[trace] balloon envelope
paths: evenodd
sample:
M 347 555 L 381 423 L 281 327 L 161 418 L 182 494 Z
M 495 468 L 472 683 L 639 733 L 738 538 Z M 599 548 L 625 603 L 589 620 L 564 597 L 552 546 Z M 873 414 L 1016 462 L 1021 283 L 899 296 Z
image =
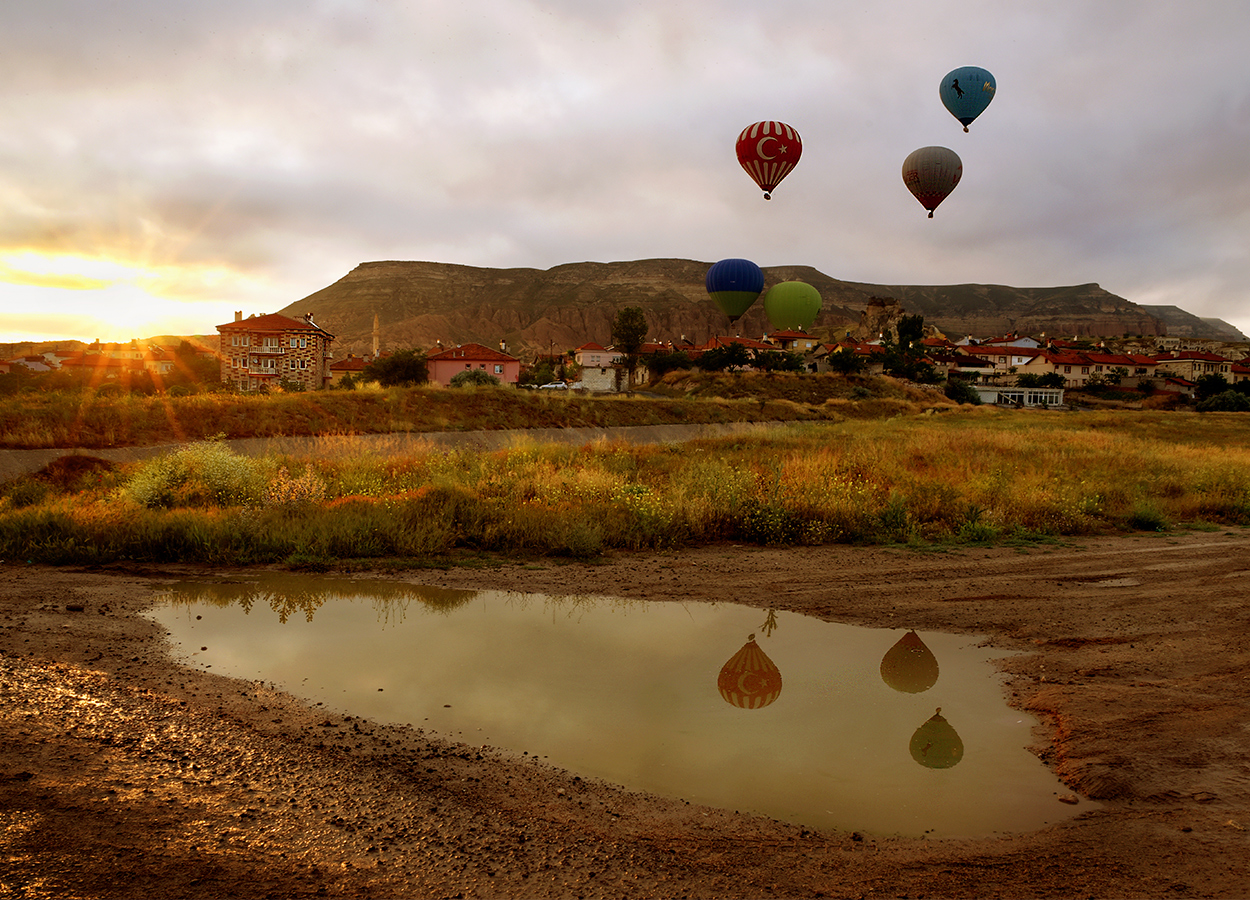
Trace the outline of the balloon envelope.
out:
M 717 305 L 729 318 L 730 323 L 734 322 L 750 308 L 763 290 L 765 278 L 762 271 L 755 263 L 744 259 L 731 258 L 719 261 L 708 270 L 705 281 L 707 291 Z
M 996 85 L 993 75 L 983 68 L 972 66 L 964 66 L 951 71 L 943 79 L 939 88 L 940 97 L 944 105 L 951 114 L 963 124 L 965 133 L 969 130 L 968 126 L 985 110 L 995 95 Z
M 807 283 L 796 281 L 790 281 L 777 284 L 768 291 L 764 299 L 764 309 L 769 320 L 775 330 L 805 330 L 811 326 L 821 309 L 822 299 L 817 289 Z
M 736 143 L 736 152 L 739 163 L 764 192 L 765 199 L 771 199 L 771 192 L 785 178 L 798 162 L 802 151 L 802 142 L 797 132 L 787 124 L 774 121 L 761 121 L 750 125 L 741 132 Z
M 902 176 L 905 184 L 924 208 L 928 210 L 930 219 L 936 207 L 951 193 L 962 177 L 962 162 L 955 152 L 945 147 L 931 146 L 917 149 L 907 156 L 902 168 Z

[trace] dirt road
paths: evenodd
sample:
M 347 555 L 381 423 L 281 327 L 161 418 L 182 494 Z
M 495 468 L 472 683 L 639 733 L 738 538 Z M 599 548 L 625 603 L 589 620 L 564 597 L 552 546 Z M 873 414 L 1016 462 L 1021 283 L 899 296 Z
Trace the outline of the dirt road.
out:
M 644 599 L 760 603 L 836 621 L 988 634 L 996 646 L 1027 652 L 1004 660 L 1010 702 L 1040 717 L 1034 750 L 1084 800 L 1103 801 L 1075 818 L 1031 834 L 961 842 L 825 832 L 629 792 L 546 766 L 531 757 L 506 755 L 407 729 L 325 714 L 265 687 L 179 668 L 167 657 L 163 634 L 139 614 L 161 582 L 197 570 L 75 570 L 0 565 L 0 897 L 719 897 L 1250 896 L 1250 530 L 1087 539 L 1049 546 L 932 553 L 839 547 L 777 551 L 728 546 L 646 556 L 618 555 L 599 565 L 550 563 L 412 573 L 409 580 L 432 584 L 561 594 L 590 592 Z

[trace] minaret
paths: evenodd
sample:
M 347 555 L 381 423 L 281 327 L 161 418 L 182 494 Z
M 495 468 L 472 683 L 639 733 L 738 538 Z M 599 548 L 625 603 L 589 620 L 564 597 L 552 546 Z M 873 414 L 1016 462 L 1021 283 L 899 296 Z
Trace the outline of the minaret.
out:
M 372 355 L 373 359 L 377 359 L 379 354 L 380 344 L 380 337 L 379 318 L 377 313 L 375 312 L 372 335 Z

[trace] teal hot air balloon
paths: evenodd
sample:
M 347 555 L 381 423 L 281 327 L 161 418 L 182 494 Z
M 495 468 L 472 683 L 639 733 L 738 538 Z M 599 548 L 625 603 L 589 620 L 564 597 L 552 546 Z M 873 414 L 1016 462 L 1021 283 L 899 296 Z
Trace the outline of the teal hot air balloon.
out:
M 721 260 L 710 267 L 706 276 L 706 289 L 716 304 L 728 317 L 731 324 L 737 321 L 755 302 L 764 288 L 764 273 L 755 263 L 744 259 L 731 258 Z
M 983 68 L 972 66 L 964 66 L 949 72 L 942 80 L 939 90 L 941 100 L 945 107 L 964 127 L 965 132 L 969 131 L 968 126 L 986 109 L 993 98 L 996 90 L 996 83 L 993 75 Z
M 764 299 L 765 312 L 774 330 L 806 330 L 811 326 L 821 309 L 822 299 L 817 289 L 809 284 L 798 281 L 788 281 L 776 285 L 767 292 Z
M 948 148 L 935 146 L 918 148 L 906 157 L 902 169 L 902 177 L 906 186 L 929 213 L 928 217 L 933 219 L 933 212 L 961 180 L 963 167 L 959 156 Z

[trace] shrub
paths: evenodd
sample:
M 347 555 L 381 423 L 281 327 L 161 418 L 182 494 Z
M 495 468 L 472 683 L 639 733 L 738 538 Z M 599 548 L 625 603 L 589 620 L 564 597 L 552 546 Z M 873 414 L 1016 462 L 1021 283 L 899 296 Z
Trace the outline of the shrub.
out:
M 944 389 L 944 393 L 947 398 L 959 403 L 966 403 L 979 406 L 981 402 L 980 394 L 968 383 L 958 378 L 952 377 L 947 380 Z
M 272 463 L 242 457 L 219 442 L 195 442 L 167 455 L 144 462 L 122 489 L 124 495 L 145 507 L 204 506 L 215 504 L 223 506 L 259 504 L 265 496 Z
M 1250 411 L 1250 398 L 1244 394 L 1230 389 L 1213 395 L 1197 403 L 1195 409 L 1199 412 L 1214 412 L 1218 411 L 1233 412 L 1243 412 Z
M 500 379 L 480 369 L 471 369 L 459 373 L 451 378 L 449 383 L 450 387 L 457 388 L 469 386 L 500 386 Z

